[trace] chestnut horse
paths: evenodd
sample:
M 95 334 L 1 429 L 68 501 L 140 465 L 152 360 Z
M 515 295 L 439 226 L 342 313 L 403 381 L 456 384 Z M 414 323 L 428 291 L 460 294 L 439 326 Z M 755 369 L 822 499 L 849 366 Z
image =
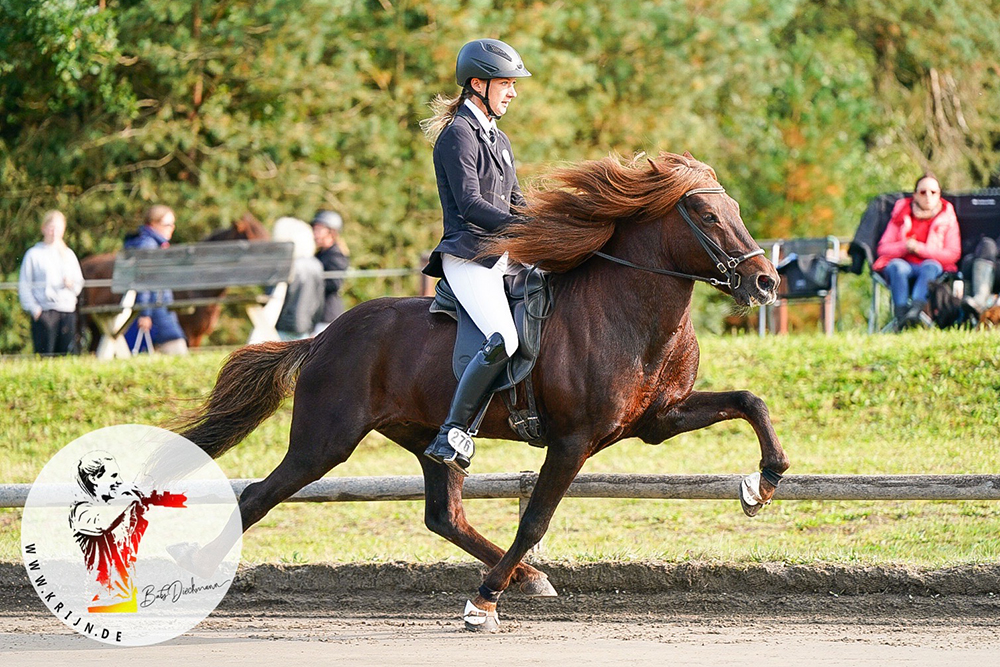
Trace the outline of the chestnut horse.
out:
M 443 421 L 456 385 L 450 363 L 457 325 L 448 316 L 429 313 L 429 298 L 381 298 L 357 305 L 312 340 L 245 346 L 229 356 L 205 405 L 177 430 L 215 458 L 240 442 L 295 391 L 288 452 L 270 476 L 245 488 L 238 505 L 244 532 L 279 503 L 349 458 L 366 433 L 374 429 L 416 455 L 425 477 L 425 522 L 428 528 L 491 567 L 478 593 L 466 606 L 467 629 L 496 631 L 496 597 L 513 583 L 527 595 L 556 595 L 545 574 L 521 560 L 542 537 L 557 506 L 588 457 L 627 437 L 657 444 L 682 433 L 738 417 L 751 423 L 759 441 L 762 471 L 745 479 L 739 497 L 750 515 L 770 500 L 789 462 L 776 437 L 764 401 L 748 391 L 694 392 L 700 352 L 689 312 L 695 280 L 708 281 L 744 307 L 772 303 L 779 277 L 743 225 L 737 203 L 722 190 L 713 169 L 689 157 L 663 153 L 654 160 L 624 162 L 616 156 L 562 168 L 550 177 L 556 186 L 531 193 L 524 223 L 508 227 L 487 252 L 509 251 L 511 259 L 549 269 L 555 308 L 542 333 L 540 357 L 532 375 L 544 430 L 545 460 L 512 545 L 505 551 L 478 533 L 467 521 L 462 504 L 463 476 L 421 455 Z M 516 440 L 502 403 L 494 401 L 479 429 L 483 437 Z M 190 564 L 207 565 L 230 547 L 213 544 L 190 554 Z
M 204 339 L 217 325 L 221 310 L 220 304 L 211 304 L 178 312 L 178 319 L 190 347 L 199 347 Z M 202 240 L 206 242 L 241 240 L 270 240 L 270 233 L 251 213 L 245 213 L 239 220 L 233 221 L 229 227 L 218 230 Z M 86 257 L 81 262 L 81 269 L 85 280 L 110 280 L 113 275 L 115 253 L 105 253 Z M 110 287 L 86 287 L 81 295 L 80 305 L 111 305 L 120 303 L 122 297 L 112 293 Z M 173 292 L 175 300 L 219 297 L 224 293 L 224 289 Z M 96 324 L 90 321 L 91 341 L 91 351 L 95 351 L 102 332 Z M 78 331 L 83 331 L 82 327 L 78 326 Z

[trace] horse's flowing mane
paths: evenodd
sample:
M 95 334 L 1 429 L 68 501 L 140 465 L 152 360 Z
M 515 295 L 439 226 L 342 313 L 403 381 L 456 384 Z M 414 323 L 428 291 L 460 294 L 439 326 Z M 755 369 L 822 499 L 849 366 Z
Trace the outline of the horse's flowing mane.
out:
M 718 182 L 714 170 L 689 155 L 662 153 L 655 159 L 645 159 L 640 155 L 628 161 L 617 155 L 561 168 L 553 172 L 538 186 L 530 188 L 526 196 L 528 203 L 521 212 L 526 220 L 508 225 L 500 235 L 487 243 L 482 255 L 497 255 L 508 252 L 511 259 L 527 265 L 535 264 L 553 272 L 565 272 L 580 264 L 610 239 L 617 224 L 626 221 L 640 222 L 664 218 L 686 191 L 705 184 L 707 179 Z

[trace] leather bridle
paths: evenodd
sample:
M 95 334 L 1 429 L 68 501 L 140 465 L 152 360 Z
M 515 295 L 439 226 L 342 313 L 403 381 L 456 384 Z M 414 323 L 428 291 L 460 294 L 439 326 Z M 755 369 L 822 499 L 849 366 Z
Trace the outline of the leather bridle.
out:
M 685 199 L 694 194 L 724 194 L 725 190 L 721 187 L 694 188 L 682 195 L 675 206 L 684 220 L 688 224 L 696 238 L 714 263 L 718 271 L 726 277 L 725 281 L 716 278 L 699 276 L 665 269 L 644 266 L 598 251 L 593 254 L 599 257 L 629 267 L 657 274 L 674 276 L 707 283 L 713 286 L 728 287 L 732 289 L 739 287 L 741 280 L 735 269 L 746 260 L 764 254 L 764 250 L 760 248 L 739 256 L 732 256 L 720 246 L 695 224 L 685 205 Z

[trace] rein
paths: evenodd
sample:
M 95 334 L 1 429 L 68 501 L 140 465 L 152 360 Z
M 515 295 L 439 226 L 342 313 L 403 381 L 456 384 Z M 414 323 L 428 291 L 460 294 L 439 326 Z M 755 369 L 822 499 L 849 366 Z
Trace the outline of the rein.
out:
M 762 248 L 737 256 L 732 256 L 720 246 L 695 224 L 683 201 L 692 194 L 724 194 L 725 190 L 721 187 L 710 188 L 698 188 L 687 191 L 678 201 L 675 206 L 696 237 L 700 244 L 715 264 L 718 271 L 726 277 L 724 281 L 716 278 L 699 276 L 660 268 L 639 265 L 597 250 L 594 255 L 630 268 L 638 269 L 656 274 L 674 276 L 707 283 L 713 286 L 723 286 L 732 289 L 739 287 L 741 279 L 735 270 L 738 265 L 751 258 L 765 254 Z

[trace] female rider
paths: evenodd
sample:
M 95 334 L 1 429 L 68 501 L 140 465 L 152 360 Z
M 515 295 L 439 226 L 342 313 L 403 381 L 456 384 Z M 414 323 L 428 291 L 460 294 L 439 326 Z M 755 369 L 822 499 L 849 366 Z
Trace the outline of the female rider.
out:
M 463 90 L 455 98 L 434 100 L 435 115 L 423 124 L 428 136 L 436 139 L 432 156 L 443 213 L 444 234 L 423 272 L 427 275 L 446 278 L 457 298 L 485 337 L 485 343 L 461 375 L 445 422 L 424 455 L 465 475 L 475 448 L 467 429 L 493 384 L 518 346 L 516 329 L 507 304 L 503 278 L 507 268 L 507 256 L 478 257 L 482 241 L 517 218 L 511 209 L 524 203 L 517 181 L 511 146 L 506 134 L 496 128 L 496 120 L 505 114 L 509 104 L 516 96 L 516 78 L 530 76 L 517 52 L 503 41 L 482 38 L 465 44 L 457 56 L 456 80 Z

